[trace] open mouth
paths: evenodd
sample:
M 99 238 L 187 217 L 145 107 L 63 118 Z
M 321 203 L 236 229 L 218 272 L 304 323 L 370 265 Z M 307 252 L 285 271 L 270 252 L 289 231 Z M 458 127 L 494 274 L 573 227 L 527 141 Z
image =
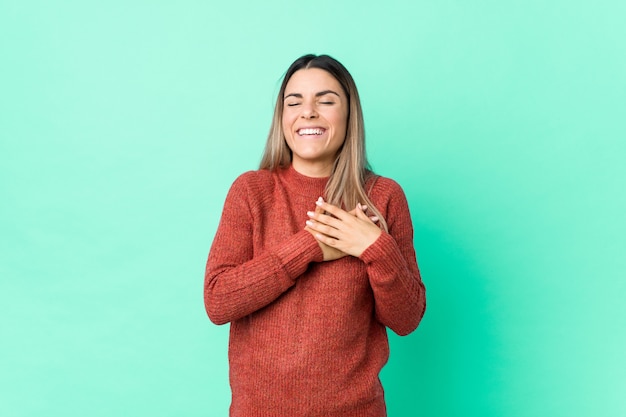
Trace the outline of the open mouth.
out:
M 324 134 L 326 130 L 326 129 L 316 127 L 314 128 L 302 128 L 297 130 L 297 134 L 301 136 L 320 136 Z

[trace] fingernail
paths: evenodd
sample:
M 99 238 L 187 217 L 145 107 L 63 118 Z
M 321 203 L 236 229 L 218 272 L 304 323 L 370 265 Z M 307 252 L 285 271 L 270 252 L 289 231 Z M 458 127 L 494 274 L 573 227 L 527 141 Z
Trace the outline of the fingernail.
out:
M 307 214 L 309 217 L 313 217 L 315 214 L 314 212 L 310 211 L 308 211 Z
M 307 226 L 312 226 L 313 224 L 313 222 L 309 220 L 306 221 Z
M 379 219 L 377 216 L 372 216 L 371 218 L 372 222 L 376 222 L 380 220 Z
M 323 197 L 320 196 L 317 201 L 322 202 L 324 201 Z
M 318 206 L 321 206 L 323 203 L 323 201 L 320 196 L 320 199 L 317 200 L 315 204 Z
M 361 208 L 364 212 L 365 211 L 367 210 L 367 205 L 362 205 Z

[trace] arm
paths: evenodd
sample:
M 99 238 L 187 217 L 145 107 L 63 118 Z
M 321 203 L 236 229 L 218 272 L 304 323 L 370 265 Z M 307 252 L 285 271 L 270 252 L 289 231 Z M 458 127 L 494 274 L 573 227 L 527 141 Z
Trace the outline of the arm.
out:
M 360 258 L 367 266 L 367 272 L 374 295 L 377 319 L 398 334 L 405 335 L 415 330 L 425 312 L 425 291 L 417 265 L 413 244 L 413 230 L 406 198 L 400 186 L 388 179 L 382 189 L 386 191 L 386 215 L 389 232 L 381 231 L 364 213 L 360 204 L 354 209 L 354 214 L 348 213 L 338 207 L 319 200 L 316 204 L 328 214 L 323 214 L 317 211 L 308 213 L 310 219 L 307 223 L 307 230 L 311 231 L 320 243 L 340 252 Z
M 400 335 L 407 335 L 416 329 L 424 314 L 426 305 L 425 292 L 417 264 L 413 243 L 413 229 L 407 201 L 402 189 L 396 184 L 390 196 L 387 209 L 386 219 L 388 223 L 389 232 L 382 232 L 378 239 L 364 251 L 360 257 L 367 265 L 370 282 L 374 295 L 377 319 L 396 333 Z
M 204 294 L 205 306 L 209 317 L 215 324 L 223 324 L 246 316 L 268 305 L 293 285 L 295 281 L 306 269 L 309 263 L 321 257 L 321 251 L 315 239 L 307 232 L 302 230 L 282 241 L 274 247 L 265 249 L 262 253 L 255 254 L 253 241 L 255 217 L 250 209 L 249 197 L 255 194 L 247 189 L 245 181 L 240 177 L 232 186 L 227 196 L 222 215 L 209 255 L 205 271 Z

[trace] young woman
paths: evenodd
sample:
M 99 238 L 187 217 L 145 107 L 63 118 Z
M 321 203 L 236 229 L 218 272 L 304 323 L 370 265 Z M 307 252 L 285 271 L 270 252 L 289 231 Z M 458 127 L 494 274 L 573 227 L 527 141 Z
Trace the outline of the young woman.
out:
M 273 121 L 259 170 L 245 173 L 235 180 L 226 198 L 221 220 L 209 254 L 205 275 L 204 300 L 209 317 L 216 324 L 231 323 L 229 347 L 230 381 L 232 391 L 231 416 L 342 416 L 386 416 L 386 408 L 379 374 L 389 355 L 386 326 L 401 336 L 411 333 L 418 325 L 425 311 L 425 289 L 420 277 L 413 246 L 413 230 L 406 198 L 400 186 L 394 180 L 374 175 L 366 161 L 362 112 L 355 83 L 343 65 L 329 56 L 306 55 L 296 60 L 287 71 L 278 94 Z

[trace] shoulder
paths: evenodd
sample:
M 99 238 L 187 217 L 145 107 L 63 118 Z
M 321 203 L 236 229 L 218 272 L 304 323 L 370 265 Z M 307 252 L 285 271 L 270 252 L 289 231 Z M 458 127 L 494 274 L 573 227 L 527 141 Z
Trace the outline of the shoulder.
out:
M 248 171 L 241 174 L 232 182 L 225 199 L 225 207 L 235 207 L 241 210 L 255 206 L 266 199 L 268 195 L 271 195 L 274 187 L 275 180 L 272 172 L 265 170 L 258 170 L 254 171 Z
M 374 174 L 366 181 L 366 189 L 371 198 L 376 199 L 381 199 L 386 200 L 396 198 L 400 198 L 405 199 L 404 191 L 398 182 L 390 178 Z
M 251 201 L 257 201 L 264 198 L 263 196 L 271 195 L 276 186 L 277 180 L 276 175 L 274 172 L 267 170 L 256 170 L 252 171 L 248 171 L 241 174 L 234 180 L 228 192 L 227 199 L 237 198 L 242 200 Z
M 231 189 L 249 189 L 254 190 L 260 187 L 269 186 L 271 187 L 275 181 L 274 175 L 271 171 L 267 170 L 252 170 L 243 173 L 236 178 L 232 184 Z
M 412 226 L 411 216 L 407 198 L 403 189 L 397 181 L 387 177 L 378 176 L 372 179 L 373 183 L 369 192 L 370 199 L 386 220 L 390 233 L 394 230 L 411 230 Z
M 371 201 L 386 219 L 389 223 L 393 222 L 393 218 L 397 216 L 402 216 L 409 212 L 409 208 L 407 198 L 403 189 L 399 183 L 392 179 L 384 176 L 375 175 L 366 182 L 366 190 Z

